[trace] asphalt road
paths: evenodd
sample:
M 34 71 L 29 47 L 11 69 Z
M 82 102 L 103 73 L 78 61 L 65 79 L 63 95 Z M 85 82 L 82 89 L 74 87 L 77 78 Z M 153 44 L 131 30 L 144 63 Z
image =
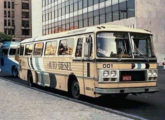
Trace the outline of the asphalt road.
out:
M 95 105 L 99 105 L 99 106 L 108 108 L 123 112 L 137 116 L 150 120 L 165 120 L 165 71 L 159 71 L 159 78 L 158 80 L 159 92 L 151 94 L 142 94 L 137 96 L 131 95 L 129 96 L 125 99 L 107 98 L 101 98 L 95 99 L 87 97 L 82 97 L 81 100 L 86 102 L 91 103 Z M 35 86 L 36 88 L 45 90 L 53 93 L 54 92 L 61 95 L 69 97 L 68 96 L 65 92 L 64 92 L 42 88 L 42 87 Z M 14 79 L 10 77 L 7 77 L 7 79 L 13 80 L 19 83 L 21 83 L 20 85 L 24 84 L 28 84 L 24 81 L 18 79 Z
M 129 96 L 125 99 L 109 99 L 107 100 L 103 99 L 103 100 L 101 99 L 97 101 L 94 101 L 93 104 L 95 104 L 109 108 L 113 109 L 130 114 L 142 117 L 143 118 L 150 120 L 165 120 L 165 71 L 159 71 L 159 77 L 158 82 L 159 92 L 155 93 L 147 94 L 142 94 L 137 96 L 131 95 Z M 91 100 L 88 101 L 92 102 Z

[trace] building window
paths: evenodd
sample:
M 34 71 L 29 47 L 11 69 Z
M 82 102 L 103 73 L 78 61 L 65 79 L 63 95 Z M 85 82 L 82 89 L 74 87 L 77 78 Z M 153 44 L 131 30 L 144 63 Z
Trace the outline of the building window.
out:
M 15 3 L 13 1 L 12 3 L 12 9 L 16 8 L 15 7 Z
M 134 17 L 135 15 L 135 0 L 128 0 L 128 17 Z
M 15 26 L 15 22 L 16 21 L 12 20 L 12 26 Z
M 25 35 L 26 36 L 30 35 L 30 30 L 28 29 L 22 29 L 22 35 Z
M 29 18 L 29 12 L 22 12 L 22 18 Z
M 4 11 L 4 17 L 7 17 L 7 11 Z
M 4 29 L 4 33 L 7 34 L 7 29 Z
M 12 7 L 10 6 L 10 2 L 8 2 L 8 8 Z
M 25 20 L 22 20 L 22 27 L 29 27 L 29 21 Z
M 4 1 L 4 8 L 7 8 L 7 3 L 8 2 Z
M 7 26 L 7 20 L 5 18 L 4 22 L 4 26 Z
M 10 11 L 8 11 L 8 17 L 12 16 L 10 15 Z
M 12 21 L 8 20 L 8 26 L 11 26 L 11 22 Z
M 22 3 L 22 9 L 29 9 L 29 3 Z

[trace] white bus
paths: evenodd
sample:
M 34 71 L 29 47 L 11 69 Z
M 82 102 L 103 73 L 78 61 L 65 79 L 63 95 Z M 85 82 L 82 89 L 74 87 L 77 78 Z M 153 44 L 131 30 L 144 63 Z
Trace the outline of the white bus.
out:
M 152 34 L 149 32 L 144 30 L 129 28 L 121 26 L 100 25 L 91 27 L 54 34 L 36 38 L 37 39 L 28 39 L 21 42 L 20 47 L 20 57 L 19 55 L 20 63 L 20 70 L 19 72 L 20 78 L 28 81 L 29 85 L 37 84 L 42 86 L 46 86 L 57 89 L 61 90 L 66 91 L 71 94 L 74 98 L 78 98 L 82 95 L 93 97 L 97 97 L 102 95 L 117 94 L 122 96 L 126 96 L 129 94 L 152 93 L 158 91 L 157 84 L 158 73 L 157 68 L 157 60 L 155 56 L 152 41 Z

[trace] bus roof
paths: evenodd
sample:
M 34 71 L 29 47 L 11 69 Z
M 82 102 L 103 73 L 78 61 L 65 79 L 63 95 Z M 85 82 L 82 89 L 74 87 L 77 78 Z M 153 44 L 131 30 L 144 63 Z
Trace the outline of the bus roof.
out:
M 111 25 L 103 24 L 104 25 L 99 25 L 95 26 L 82 28 L 69 31 L 58 33 L 47 35 L 35 38 L 26 39 L 21 42 L 22 43 L 35 42 L 45 40 L 56 38 L 64 37 L 68 36 L 77 35 L 89 33 L 95 33 L 101 31 L 111 31 L 116 32 L 114 31 L 119 32 L 133 32 L 138 33 L 151 34 L 151 32 L 141 29 L 130 28 L 128 27 L 115 25 Z
M 20 44 L 20 42 L 10 41 L 5 41 L 4 43 L 3 41 L 1 48 L 10 48 L 10 47 L 14 48 L 18 48 Z

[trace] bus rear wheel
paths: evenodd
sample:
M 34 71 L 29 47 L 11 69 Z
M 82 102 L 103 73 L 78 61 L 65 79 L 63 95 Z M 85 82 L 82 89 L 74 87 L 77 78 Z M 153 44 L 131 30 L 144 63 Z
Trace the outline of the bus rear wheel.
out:
M 72 83 L 71 88 L 71 94 L 73 98 L 78 99 L 80 98 L 80 89 L 78 81 L 74 80 Z
M 12 72 L 12 76 L 16 78 L 17 76 L 18 78 L 18 72 L 17 68 L 13 67 Z
M 31 72 L 28 72 L 27 79 L 28 77 L 27 81 L 28 79 L 28 85 L 31 87 L 33 87 L 33 77 Z

